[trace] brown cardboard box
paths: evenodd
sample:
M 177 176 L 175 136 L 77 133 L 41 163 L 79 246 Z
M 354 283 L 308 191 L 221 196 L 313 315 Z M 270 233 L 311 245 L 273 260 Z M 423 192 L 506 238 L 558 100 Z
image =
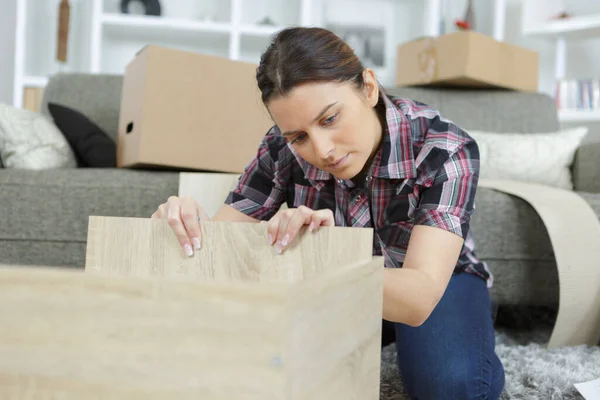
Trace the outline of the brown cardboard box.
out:
M 454 86 L 488 88 L 502 88 L 523 91 L 538 91 L 539 58 L 538 53 L 521 47 L 497 41 L 491 37 L 473 31 L 462 31 L 433 38 L 422 38 L 398 45 L 397 57 L 396 86 Z
M 180 169 L 240 173 L 256 154 L 259 143 L 273 123 L 261 100 L 255 77 L 257 64 L 235 61 L 220 57 L 155 46 L 147 46 L 126 66 L 122 91 L 117 152 L 117 167 L 163 167 Z

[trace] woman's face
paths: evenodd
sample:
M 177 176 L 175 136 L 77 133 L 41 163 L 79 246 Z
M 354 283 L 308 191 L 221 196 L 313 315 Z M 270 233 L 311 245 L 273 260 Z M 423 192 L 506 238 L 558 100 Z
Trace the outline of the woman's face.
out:
M 285 96 L 279 96 L 269 101 L 267 106 L 274 121 L 288 142 L 292 144 L 299 156 L 316 167 L 330 173 L 339 179 L 351 179 L 360 173 L 380 145 L 382 133 L 382 128 L 374 108 L 378 100 L 379 91 L 373 72 L 367 68 L 363 74 L 365 84 L 363 89 L 357 89 L 354 83 L 348 82 L 307 83 L 296 87 Z

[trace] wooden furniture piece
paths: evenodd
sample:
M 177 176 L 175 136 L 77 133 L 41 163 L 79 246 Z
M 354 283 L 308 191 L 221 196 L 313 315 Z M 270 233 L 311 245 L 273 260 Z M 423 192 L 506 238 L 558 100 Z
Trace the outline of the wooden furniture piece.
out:
M 266 242 L 265 224 L 203 223 L 203 249 L 190 258 L 183 255 L 166 221 L 130 218 L 90 217 L 86 271 L 34 268 L 0 268 L 0 398 L 60 398 L 65 400 L 86 398 L 149 399 L 379 399 L 383 259 L 371 256 L 372 230 L 352 228 L 323 228 L 315 233 L 302 232 L 296 243 L 280 256 Z
M 559 309 L 554 328 L 548 344 L 549 348 L 584 345 L 594 346 L 600 343 L 600 270 L 597 265 L 600 258 L 600 222 L 591 206 L 576 192 L 538 184 L 506 180 L 481 179 L 478 187 L 493 189 L 516 196 L 526 201 L 532 206 L 543 221 L 551 242 L 557 266 L 559 279 Z

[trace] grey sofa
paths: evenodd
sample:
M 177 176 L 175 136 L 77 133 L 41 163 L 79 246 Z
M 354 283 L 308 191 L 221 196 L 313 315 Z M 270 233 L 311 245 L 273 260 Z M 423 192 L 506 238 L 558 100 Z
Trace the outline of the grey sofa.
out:
M 0 263 L 32 264 L 81 268 L 84 264 L 88 215 L 149 217 L 159 204 L 178 192 L 178 172 L 114 169 L 74 169 L 35 171 L 2 169 L 0 177 Z M 515 197 L 480 187 L 477 196 L 477 210 L 472 221 L 478 255 L 488 262 L 495 276 L 492 294 L 499 304 L 515 304 L 553 306 L 558 305 L 558 277 L 554 257 L 547 233 L 541 220 L 528 203 Z M 419 100 L 439 109 L 447 117 L 463 127 L 496 131 L 540 132 L 558 130 L 559 124 L 552 99 L 544 95 L 501 91 L 409 88 L 388 88 L 390 93 Z M 50 78 L 42 103 L 42 112 L 47 114 L 47 103 L 51 101 L 80 110 L 108 133 L 116 137 L 120 102 L 122 77 L 113 75 L 59 74 Z M 576 188 L 600 216 L 600 138 L 593 131 L 578 152 L 573 169 Z

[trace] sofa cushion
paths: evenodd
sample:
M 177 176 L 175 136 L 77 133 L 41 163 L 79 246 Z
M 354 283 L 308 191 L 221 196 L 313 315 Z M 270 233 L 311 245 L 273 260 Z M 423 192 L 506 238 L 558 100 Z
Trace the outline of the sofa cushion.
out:
M 476 245 L 476 253 L 481 257 L 490 259 L 554 261 L 554 256 L 549 237 L 543 222 L 530 204 L 521 198 L 487 188 L 478 188 L 475 203 L 475 211 L 472 217 L 471 225 Z M 587 201 L 599 217 L 600 215 L 600 195 L 588 193 L 578 192 Z
M 588 131 L 588 127 L 577 127 L 556 132 L 542 133 L 502 133 L 468 130 L 469 135 L 475 139 L 478 145 L 480 154 L 480 178 L 485 179 L 512 180 L 542 184 L 569 190 L 573 189 L 573 182 L 571 170 L 575 154 Z
M 530 204 L 521 198 L 487 188 L 478 188 L 475 201 L 475 211 L 471 220 L 471 227 L 476 245 L 475 249 L 479 257 L 493 259 L 502 259 L 511 260 L 518 259 L 552 261 L 554 257 L 548 235 L 543 222 Z
M 515 196 L 485 188 L 479 188 L 476 197 L 476 210 L 471 221 L 471 225 L 476 245 L 475 252 L 478 256 L 488 263 L 494 276 L 494 285 L 491 291 L 495 299 L 502 304 L 558 305 L 559 287 L 557 266 L 547 231 L 541 219 L 529 203 Z M 588 202 L 597 215 L 600 216 L 600 194 L 579 192 L 583 199 Z
M 390 94 L 410 98 L 424 103 L 439 110 L 442 115 L 456 123 L 459 127 L 495 132 L 515 132 L 534 133 L 551 132 L 556 131 L 560 128 L 554 100 L 548 95 L 540 93 L 519 92 L 508 90 L 494 90 L 447 88 L 404 87 L 385 88 Z
M 54 103 L 48 103 L 49 111 L 54 121 L 72 148 L 77 158 L 79 167 L 100 168 L 116 168 L 116 154 L 117 150 L 115 141 L 111 138 L 100 128 L 81 113 L 73 109 Z
M 116 141 L 118 136 L 118 127 L 121 99 L 122 75 L 77 73 L 57 73 L 50 80 L 45 88 L 41 104 L 40 112 L 49 116 L 48 104 L 53 102 L 77 110 L 82 113 Z
M 28 169 L 72 168 L 77 166 L 74 153 L 60 131 L 47 116 L 24 109 L 20 109 L 0 103 L 0 154 L 5 168 Z
M 84 247 L 79 247 L 77 255 L 61 254 L 67 242 L 71 248 L 74 243 L 85 244 L 87 237 L 87 224 L 89 215 L 140 217 L 149 218 L 159 205 L 171 195 L 176 195 L 178 190 L 178 172 L 159 172 L 113 169 L 72 169 L 67 170 L 32 171 L 24 170 L 4 170 L 0 175 L 0 219 L 0 241 L 14 245 L 24 243 L 29 252 L 18 254 L 4 254 L 11 249 L 0 245 L 0 258 L 6 262 L 34 264 L 45 264 L 50 260 L 60 265 L 76 260 L 78 266 L 84 266 Z M 42 249 L 41 243 L 50 243 L 54 245 L 44 248 L 54 254 L 42 253 L 38 254 L 32 253 L 37 249 Z

